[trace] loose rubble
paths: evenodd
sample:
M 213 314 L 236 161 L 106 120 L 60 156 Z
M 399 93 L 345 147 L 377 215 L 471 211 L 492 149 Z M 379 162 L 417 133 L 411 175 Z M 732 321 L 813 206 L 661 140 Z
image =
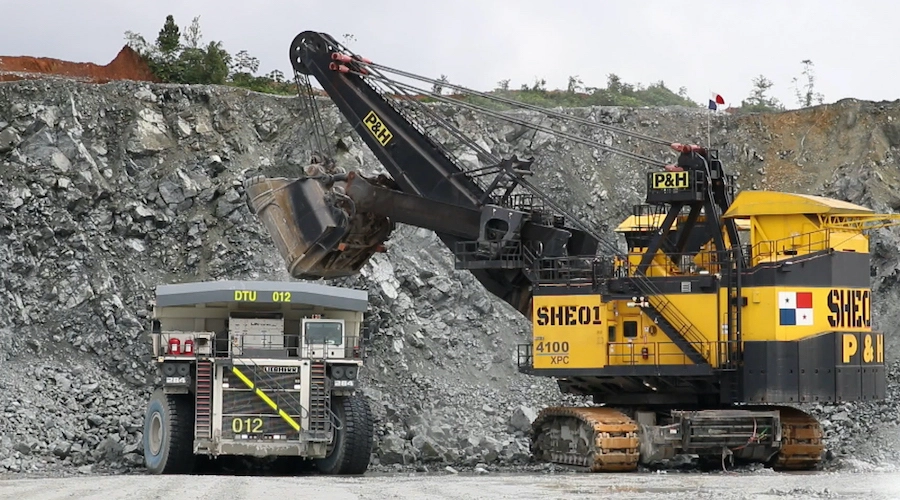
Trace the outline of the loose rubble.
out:
M 270 96 L 224 87 L 158 85 L 130 82 L 91 85 L 62 81 L 24 81 L 0 84 L 0 366 L 7 376 L 0 378 L 0 472 L 87 473 L 103 469 L 140 470 L 142 415 L 153 378 L 144 337 L 148 303 L 156 284 L 213 279 L 289 279 L 277 251 L 243 199 L 241 180 L 254 175 L 296 175 L 310 157 L 301 105 L 296 99 Z M 373 470 L 472 471 L 483 474 L 506 467 L 553 471 L 555 466 L 529 464 L 527 428 L 542 406 L 588 402 L 560 394 L 553 380 L 521 375 L 516 371 L 516 345 L 528 341 L 529 323 L 504 303 L 487 293 L 469 273 L 454 269 L 452 255 L 430 231 L 400 225 L 383 255 L 376 255 L 360 275 L 333 282 L 368 290 L 377 331 L 373 335 L 363 387 L 377 417 Z M 837 105 L 783 115 L 742 118 L 715 116 L 713 139 L 742 186 L 822 192 L 887 210 L 900 205 L 893 192 L 900 135 L 891 132 L 900 115 L 900 105 L 845 101 Z M 461 111 L 438 108 L 480 143 L 502 155 L 537 156 L 535 182 L 612 241 L 611 228 L 642 198 L 645 167 L 604 152 Z M 870 432 L 899 443 L 896 384 L 900 366 L 892 364 L 890 400 L 880 403 L 813 407 L 825 421 L 831 447 L 837 458 L 875 464 L 897 459 L 896 446 L 873 445 Z M 684 142 L 702 142 L 707 130 L 703 110 L 595 108 L 571 111 L 585 117 Z M 876 235 L 873 284 L 882 296 L 875 320 L 890 336 L 896 315 L 897 232 L 885 230 Z M 382 168 L 333 107 L 322 102 L 325 126 L 335 139 L 338 166 L 376 172 Z M 666 159 L 670 152 L 607 132 L 590 131 L 569 129 L 602 143 Z M 879 145 L 836 152 L 811 148 L 827 140 Z M 867 117 L 865 125 L 837 119 L 850 114 Z M 888 337 L 888 358 L 895 352 Z M 801 145 L 799 129 L 809 136 Z

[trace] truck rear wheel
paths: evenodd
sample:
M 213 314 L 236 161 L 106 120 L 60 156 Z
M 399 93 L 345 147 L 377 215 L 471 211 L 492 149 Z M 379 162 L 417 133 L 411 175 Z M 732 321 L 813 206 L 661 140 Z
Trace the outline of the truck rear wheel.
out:
M 373 423 L 370 408 L 365 398 L 359 395 L 345 397 L 335 397 L 332 401 L 333 410 L 342 425 L 340 429 L 336 430 L 334 440 L 329 449 L 329 454 L 325 458 L 316 460 L 316 466 L 319 472 L 324 474 L 345 475 L 359 475 L 364 473 L 369 466 L 373 445 Z
M 189 394 L 165 394 L 162 389 L 157 389 L 151 397 L 145 415 L 143 435 L 143 444 L 145 465 L 151 474 L 187 474 L 193 471 L 195 459 L 193 452 L 193 402 Z

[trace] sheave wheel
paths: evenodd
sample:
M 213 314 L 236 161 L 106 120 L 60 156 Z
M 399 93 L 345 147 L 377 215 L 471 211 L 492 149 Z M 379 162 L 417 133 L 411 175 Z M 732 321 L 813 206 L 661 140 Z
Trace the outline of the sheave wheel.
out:
M 151 474 L 187 474 L 193 471 L 195 460 L 193 449 L 194 426 L 193 417 L 193 402 L 189 394 L 164 394 L 162 389 L 157 389 L 150 399 L 144 419 L 143 442 L 145 465 Z
M 336 430 L 333 442 L 329 449 L 329 454 L 325 458 L 315 460 L 316 466 L 320 473 L 339 475 L 361 475 L 366 471 L 369 465 L 373 446 L 373 423 L 370 409 L 366 400 L 360 395 L 345 397 L 335 397 L 332 401 L 333 410 L 340 421 L 343 425 L 341 429 Z

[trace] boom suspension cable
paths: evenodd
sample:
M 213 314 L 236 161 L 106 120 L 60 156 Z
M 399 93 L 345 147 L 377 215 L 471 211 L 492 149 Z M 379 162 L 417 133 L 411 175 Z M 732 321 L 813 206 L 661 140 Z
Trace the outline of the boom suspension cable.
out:
M 408 78 L 453 89 L 468 94 L 517 107 L 542 113 L 554 117 L 602 129 L 654 143 L 667 146 L 673 142 L 602 123 L 596 122 L 583 118 L 566 114 L 539 106 L 471 89 L 440 80 L 436 80 L 375 63 L 367 63 L 368 67 L 379 69 Z
M 440 101 L 450 103 L 502 120 L 540 131 L 584 145 L 627 157 L 634 160 L 657 167 L 664 166 L 664 162 L 625 150 L 604 145 L 587 138 L 541 125 L 531 123 L 524 119 L 515 117 L 456 99 L 438 94 L 412 85 L 390 80 L 393 85 L 419 92 Z M 350 73 L 358 75 L 372 80 L 373 76 L 350 70 Z
M 441 117 L 433 110 L 418 100 L 404 88 L 398 88 L 395 81 L 382 74 L 378 68 L 373 68 L 366 73 L 373 74 L 376 79 L 362 79 L 374 88 L 373 80 L 379 80 L 397 95 L 402 95 L 405 101 L 411 104 L 411 107 L 432 119 L 463 144 L 469 147 L 484 158 L 491 162 L 498 163 L 500 159 L 483 148 L 470 138 L 467 137 L 447 120 Z M 337 47 L 342 51 L 353 54 L 354 61 L 365 64 L 370 62 L 366 59 L 354 54 L 340 42 L 334 41 Z M 438 141 L 432 141 L 450 157 L 455 156 Z M 421 94 L 420 89 L 412 87 L 417 93 Z M 418 123 L 414 120 L 409 120 L 414 126 Z M 394 108 L 403 115 L 401 109 Z
M 325 139 L 326 134 L 323 120 L 310 83 L 308 76 L 295 72 L 295 80 L 298 86 L 303 107 L 306 112 L 312 131 L 312 135 L 309 139 L 309 145 L 311 150 L 328 157 L 332 157 L 334 153 L 330 142 Z
M 652 166 L 666 165 L 662 161 L 616 148 L 599 144 L 595 141 L 547 127 L 536 126 L 524 121 L 518 121 L 502 113 L 456 99 L 449 99 L 436 93 L 386 77 L 380 70 L 417 80 L 456 89 L 462 92 L 524 109 L 536 111 L 554 118 L 575 122 L 632 137 L 659 145 L 674 147 L 678 146 L 669 141 L 643 134 L 546 109 L 541 107 L 478 91 L 443 81 L 421 76 L 375 63 L 352 52 L 336 41 L 337 49 L 347 53 L 333 52 L 332 59 L 337 62 L 332 63 L 332 69 L 345 73 L 351 73 L 370 81 L 378 78 L 385 83 L 411 90 L 421 95 L 427 95 L 445 102 L 450 102 L 493 117 L 525 126 L 531 128 L 535 128 L 552 135 L 602 149 L 615 154 L 619 154 Z

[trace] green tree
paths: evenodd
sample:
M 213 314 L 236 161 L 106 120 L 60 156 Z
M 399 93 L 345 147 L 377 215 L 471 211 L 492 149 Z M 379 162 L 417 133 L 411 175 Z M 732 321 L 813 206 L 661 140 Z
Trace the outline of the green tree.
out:
M 160 51 L 165 55 L 171 55 L 179 48 L 181 35 L 179 28 L 175 23 L 173 15 L 168 15 L 163 27 L 159 32 L 156 42 L 156 44 Z
M 752 88 L 750 96 L 742 101 L 741 110 L 747 112 L 768 112 L 782 110 L 783 107 L 778 99 L 773 97 L 768 96 L 768 92 L 775 85 L 772 81 L 761 74 L 752 80 Z
M 621 94 L 623 90 L 622 82 L 619 76 L 615 74 L 610 73 L 607 78 L 607 86 L 606 90 L 613 93 L 617 93 Z
M 187 28 L 183 34 L 186 48 L 198 49 L 201 47 L 202 39 L 202 34 L 200 28 L 199 21 L 200 17 L 196 16 L 192 21 L 191 25 Z
M 449 83 L 447 75 L 442 74 L 438 80 L 433 84 L 431 90 L 433 94 L 441 95 L 444 89 L 444 85 Z
M 530 90 L 534 91 L 538 91 L 542 92 L 546 90 L 546 79 L 542 78 L 537 78 L 536 76 L 535 81 L 530 89 Z
M 234 55 L 231 61 L 231 71 L 236 73 L 239 72 L 245 72 L 251 74 L 251 75 L 257 71 L 259 67 L 259 62 L 258 58 L 252 56 L 245 50 L 241 50 Z
M 203 60 L 203 66 L 205 70 L 204 78 L 206 83 L 215 84 L 224 84 L 229 74 L 229 68 L 230 56 L 227 51 L 223 48 L 220 41 L 211 42 L 207 45 Z
M 801 61 L 803 68 L 802 75 L 805 77 L 806 81 L 802 88 L 798 85 L 799 79 L 795 76 L 792 81 L 799 107 L 811 107 L 813 103 L 820 104 L 824 103 L 824 95 L 815 91 L 815 78 L 812 61 L 808 59 Z
M 569 76 L 567 88 L 567 92 L 571 94 L 571 93 L 575 93 L 583 89 L 583 81 L 576 75 L 574 76 Z

